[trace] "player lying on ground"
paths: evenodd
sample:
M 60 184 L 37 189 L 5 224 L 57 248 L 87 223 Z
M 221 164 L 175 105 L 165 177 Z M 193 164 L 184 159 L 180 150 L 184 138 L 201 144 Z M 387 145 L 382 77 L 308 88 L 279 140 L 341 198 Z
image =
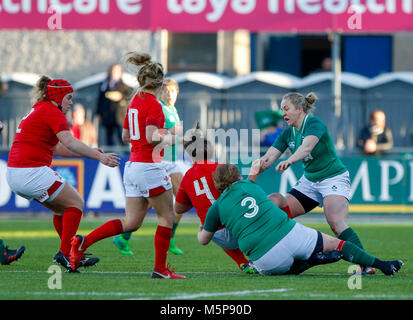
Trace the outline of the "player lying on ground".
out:
M 391 275 L 399 271 L 403 264 L 401 260 L 383 261 L 369 254 L 349 241 L 341 240 L 304 226 L 288 218 L 287 214 L 271 202 L 261 187 L 251 180 L 243 180 L 237 167 L 232 164 L 222 164 L 217 166 L 213 176 L 216 189 L 222 191 L 221 195 L 212 205 L 208 211 L 204 224 L 198 235 L 199 242 L 204 246 L 209 243 L 220 226 L 224 225 L 234 238 L 238 239 L 239 247 L 243 253 L 247 255 L 261 274 L 266 275 L 273 275 L 289 273 L 295 260 L 309 260 L 317 251 L 330 252 L 337 250 L 342 254 L 343 259 L 349 262 L 377 268 L 387 275 Z

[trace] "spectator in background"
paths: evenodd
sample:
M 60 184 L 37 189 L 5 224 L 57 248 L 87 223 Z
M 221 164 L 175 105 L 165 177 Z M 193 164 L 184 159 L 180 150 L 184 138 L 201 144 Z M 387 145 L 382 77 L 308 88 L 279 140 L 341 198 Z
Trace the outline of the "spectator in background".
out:
M 93 147 L 97 147 L 98 143 L 98 138 L 97 131 L 92 122 L 91 122 L 85 118 L 85 110 L 82 104 L 76 103 L 73 108 L 71 126 L 71 130 L 75 138 L 78 139 L 87 145 Z
M 131 92 L 129 87 L 122 81 L 122 77 L 123 71 L 122 66 L 118 64 L 109 66 L 107 78 L 101 83 L 96 114 L 96 115 L 105 129 L 106 137 L 106 145 L 114 145 L 113 135 L 116 135 L 119 144 L 123 144 L 122 139 L 122 129 L 128 103 L 127 99 L 129 98 Z
M 362 150 L 364 154 L 370 155 L 374 155 L 378 156 L 382 155 L 387 151 L 393 149 L 393 139 L 392 132 L 390 128 L 386 127 L 386 117 L 385 113 L 381 110 L 376 109 L 370 115 L 370 124 L 362 129 L 359 136 L 357 143 L 358 147 Z
M 1 121 L 0 122 L 0 134 L 1 134 L 3 129 L 3 125 Z
M 282 124 L 281 120 L 283 119 L 282 113 L 279 109 L 277 110 L 268 110 L 258 111 L 254 113 L 255 120 L 257 125 L 260 130 L 260 146 L 267 147 L 271 146 L 280 133 L 283 131 Z
M 332 70 L 332 61 L 331 57 L 325 57 L 321 62 L 320 67 L 311 72 L 312 73 L 329 72 L 333 71 Z
M 321 65 L 321 72 L 328 72 L 332 71 L 332 59 L 329 57 L 327 57 L 323 59 Z

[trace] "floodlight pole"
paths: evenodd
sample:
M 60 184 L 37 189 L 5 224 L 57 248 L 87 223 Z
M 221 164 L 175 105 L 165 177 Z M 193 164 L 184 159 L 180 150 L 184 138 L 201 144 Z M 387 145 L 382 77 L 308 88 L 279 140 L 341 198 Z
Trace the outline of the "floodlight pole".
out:
M 332 56 L 332 71 L 333 75 L 332 88 L 332 94 L 334 110 L 334 115 L 335 119 L 334 123 L 333 136 L 336 141 L 336 146 L 341 146 L 343 143 L 343 137 L 339 136 L 340 119 L 342 114 L 342 101 L 341 72 L 341 35 L 337 33 L 330 34 L 330 39 L 332 42 L 331 54 Z
M 336 33 L 332 34 L 332 56 L 333 80 L 332 84 L 333 88 L 332 88 L 334 103 L 334 112 L 336 117 L 339 118 L 341 115 L 342 110 L 341 105 L 341 35 Z

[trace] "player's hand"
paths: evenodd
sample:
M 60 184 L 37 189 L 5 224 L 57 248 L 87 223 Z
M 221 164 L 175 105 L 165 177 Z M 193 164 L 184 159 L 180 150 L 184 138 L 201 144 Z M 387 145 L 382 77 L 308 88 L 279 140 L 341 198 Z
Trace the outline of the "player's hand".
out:
M 286 170 L 292 165 L 292 162 L 288 159 L 284 161 L 279 162 L 275 169 L 276 172 L 280 171 L 281 174 Z
M 252 163 L 249 175 L 252 176 L 259 175 L 262 171 L 262 164 L 263 160 L 259 159 L 257 159 Z
M 95 150 L 101 153 L 105 153 L 104 152 L 102 148 L 92 148 Z
M 117 154 L 113 153 L 101 153 L 100 160 L 101 163 L 107 166 L 111 167 L 115 167 L 119 165 L 120 163 L 120 158 Z

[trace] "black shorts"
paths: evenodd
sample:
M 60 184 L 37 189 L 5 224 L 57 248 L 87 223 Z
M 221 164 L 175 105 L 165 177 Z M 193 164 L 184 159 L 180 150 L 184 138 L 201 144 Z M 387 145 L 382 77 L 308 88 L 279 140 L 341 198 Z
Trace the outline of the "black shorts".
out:
M 295 197 L 300 203 L 303 207 L 306 213 L 312 210 L 318 206 L 319 206 L 319 202 L 316 201 L 310 198 L 301 192 L 293 188 L 288 192 L 288 193 Z

